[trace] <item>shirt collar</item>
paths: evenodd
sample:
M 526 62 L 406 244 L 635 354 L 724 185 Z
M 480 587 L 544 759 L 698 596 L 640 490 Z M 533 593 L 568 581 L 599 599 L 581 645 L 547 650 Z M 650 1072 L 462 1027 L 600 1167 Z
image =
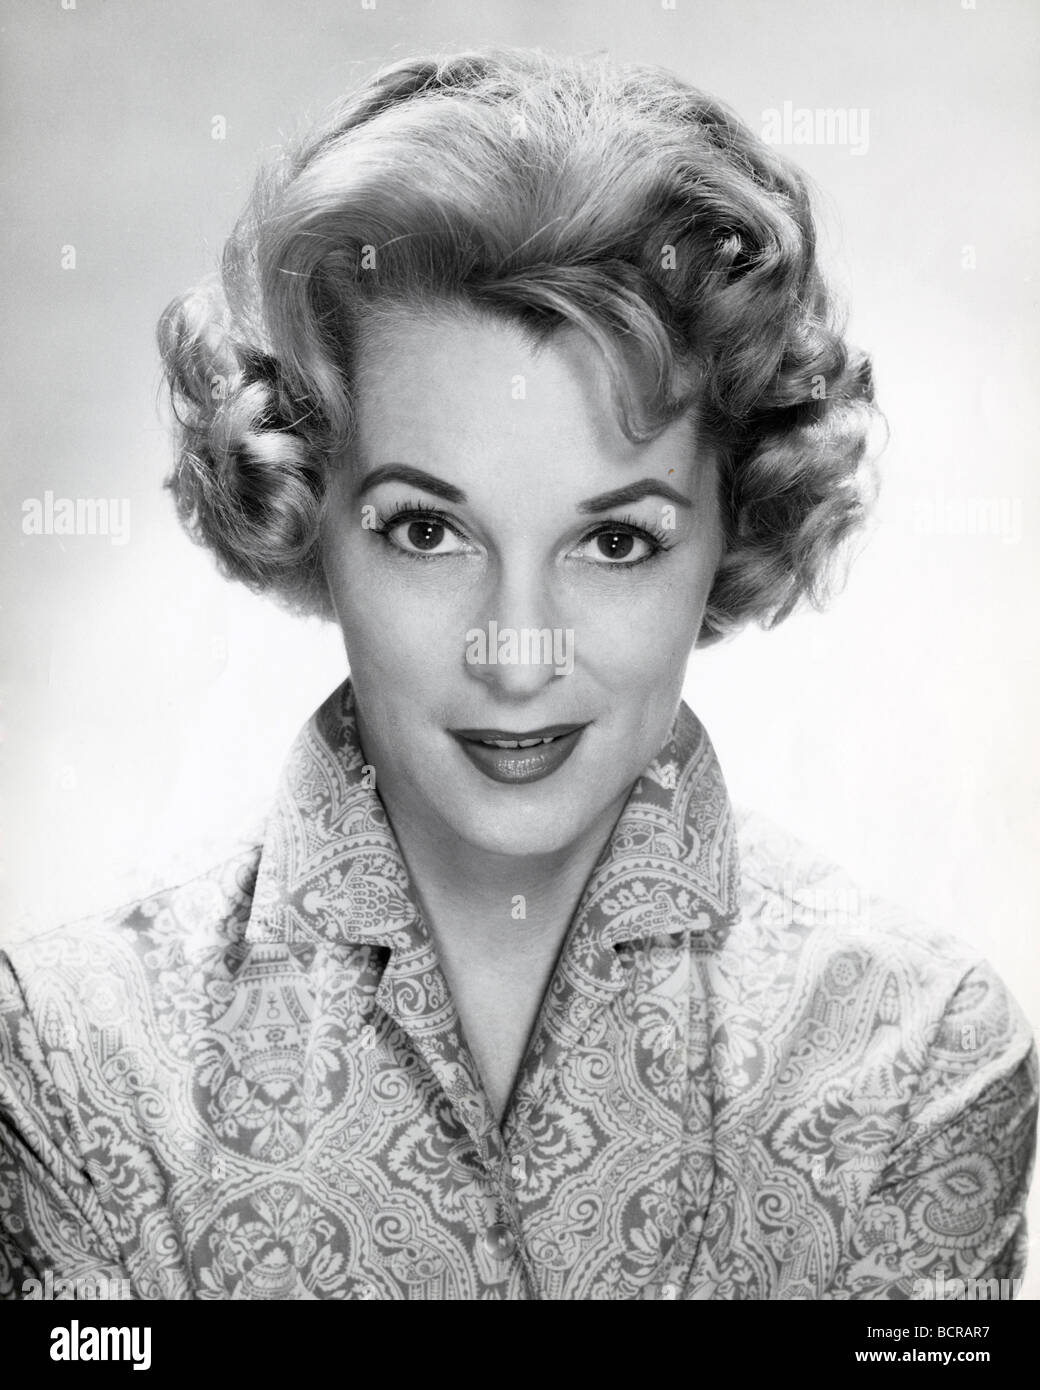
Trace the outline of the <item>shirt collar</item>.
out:
M 411 894 L 406 867 L 358 741 L 352 686 L 347 679 L 318 708 L 296 738 L 286 763 L 264 838 L 246 940 L 302 946 L 338 942 L 413 949 L 427 935 Z M 735 820 L 719 764 L 704 728 L 687 706 L 681 704 L 667 742 L 636 783 L 583 893 L 574 922 L 574 934 L 602 947 L 664 934 L 693 933 L 708 947 L 718 944 L 739 912 L 739 866 Z

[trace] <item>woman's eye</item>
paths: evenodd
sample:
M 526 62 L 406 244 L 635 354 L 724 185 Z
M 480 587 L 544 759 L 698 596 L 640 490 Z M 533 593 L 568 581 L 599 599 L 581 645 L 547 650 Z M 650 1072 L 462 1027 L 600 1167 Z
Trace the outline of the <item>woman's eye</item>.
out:
M 465 552 L 470 549 L 459 535 L 448 527 L 445 523 L 435 518 L 414 518 L 401 518 L 387 525 L 384 532 L 396 546 L 408 553 L 419 555 L 444 555 Z
M 634 564 L 649 558 L 657 549 L 649 538 L 623 528 L 614 529 L 608 528 L 586 537 L 572 553 L 579 558 L 603 564 Z

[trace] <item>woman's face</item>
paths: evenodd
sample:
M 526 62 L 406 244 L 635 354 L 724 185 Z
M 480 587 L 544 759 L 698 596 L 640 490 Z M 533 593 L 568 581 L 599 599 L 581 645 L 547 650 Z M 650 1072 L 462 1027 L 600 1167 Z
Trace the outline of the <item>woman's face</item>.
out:
M 678 420 L 652 442 L 633 445 L 618 426 L 605 366 L 594 346 L 575 329 L 562 329 L 537 349 L 511 324 L 447 308 L 435 319 L 401 315 L 366 331 L 353 456 L 332 482 L 322 540 L 326 572 L 350 660 L 362 747 L 398 834 L 410 827 L 451 847 L 520 856 L 551 854 L 608 834 L 634 782 L 663 744 L 677 709 L 687 662 L 722 549 L 713 463 L 696 445 L 692 421 Z

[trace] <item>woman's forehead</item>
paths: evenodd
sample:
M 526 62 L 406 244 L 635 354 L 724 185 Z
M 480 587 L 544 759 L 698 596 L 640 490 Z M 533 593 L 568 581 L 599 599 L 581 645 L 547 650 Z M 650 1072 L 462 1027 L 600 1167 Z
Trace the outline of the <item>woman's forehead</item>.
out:
M 598 346 L 579 329 L 566 325 L 539 341 L 507 318 L 447 307 L 434 313 L 396 309 L 392 318 L 369 324 L 362 338 L 356 368 L 357 454 L 370 467 L 397 455 L 421 453 L 429 463 L 464 462 L 471 454 L 475 460 L 534 465 L 544 457 L 557 463 L 565 453 L 575 469 L 653 467 L 667 460 L 665 469 L 675 469 L 694 449 L 694 424 L 689 414 L 668 425 L 653 439 L 633 442 L 621 428 L 609 370 Z M 637 394 L 648 389 L 647 371 L 632 360 L 632 388 Z

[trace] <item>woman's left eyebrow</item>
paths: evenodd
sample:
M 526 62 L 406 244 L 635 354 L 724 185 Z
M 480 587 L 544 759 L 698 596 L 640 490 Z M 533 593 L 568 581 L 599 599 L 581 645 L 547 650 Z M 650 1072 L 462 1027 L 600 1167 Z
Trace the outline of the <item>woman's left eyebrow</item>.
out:
M 627 505 L 637 502 L 648 496 L 659 496 L 686 508 L 692 508 L 691 501 L 669 485 L 659 480 L 647 478 L 599 495 L 579 504 L 578 511 L 588 514 L 596 514 L 610 510 L 618 506 Z

